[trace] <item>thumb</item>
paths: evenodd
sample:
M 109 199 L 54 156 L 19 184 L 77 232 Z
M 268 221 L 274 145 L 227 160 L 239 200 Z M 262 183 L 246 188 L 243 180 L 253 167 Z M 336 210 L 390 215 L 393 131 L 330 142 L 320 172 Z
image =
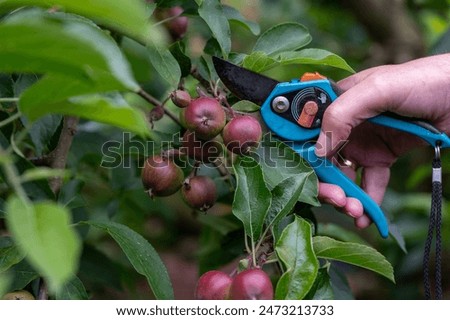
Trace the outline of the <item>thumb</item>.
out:
M 384 91 L 372 89 L 375 88 L 364 80 L 346 91 L 333 102 L 327 109 L 324 114 L 322 124 L 321 131 L 316 144 L 316 155 L 322 157 L 332 155 L 334 151 L 348 139 L 352 129 L 366 120 L 379 114 L 386 111 L 387 105 L 385 95 L 377 94 Z

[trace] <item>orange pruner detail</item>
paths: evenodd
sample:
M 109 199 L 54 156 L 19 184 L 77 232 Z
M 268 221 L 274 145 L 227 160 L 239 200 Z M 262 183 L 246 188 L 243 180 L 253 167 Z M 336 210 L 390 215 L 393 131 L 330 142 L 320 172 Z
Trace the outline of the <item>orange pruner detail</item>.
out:
M 307 101 L 304 106 L 300 116 L 297 120 L 298 124 L 306 128 L 311 128 L 313 124 L 315 117 L 317 114 L 319 110 L 318 104 L 314 101 Z
M 300 81 L 304 82 L 309 81 L 318 80 L 322 80 L 327 79 L 326 77 L 317 72 L 311 73 L 313 72 L 305 72 L 300 79 Z

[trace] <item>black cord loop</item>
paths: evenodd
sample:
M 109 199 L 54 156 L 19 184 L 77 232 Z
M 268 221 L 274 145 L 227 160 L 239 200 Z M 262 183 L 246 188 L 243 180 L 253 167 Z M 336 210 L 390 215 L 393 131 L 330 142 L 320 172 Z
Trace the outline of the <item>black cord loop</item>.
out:
M 438 143 L 435 147 L 435 156 L 432 163 L 433 172 L 432 177 L 432 196 L 428 232 L 425 244 L 423 262 L 424 284 L 425 299 L 431 299 L 430 265 L 430 258 L 431 250 L 434 234 L 436 235 L 435 246 L 435 299 L 442 299 L 442 273 L 441 269 L 442 255 L 442 240 L 441 236 L 442 214 L 442 165 L 440 155 L 440 144 Z

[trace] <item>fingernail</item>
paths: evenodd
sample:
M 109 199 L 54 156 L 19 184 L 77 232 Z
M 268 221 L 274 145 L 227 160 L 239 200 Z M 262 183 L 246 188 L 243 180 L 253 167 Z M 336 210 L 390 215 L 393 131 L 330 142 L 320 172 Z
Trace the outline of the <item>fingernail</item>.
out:
M 353 218 L 360 218 L 361 216 L 361 214 L 355 214 L 354 212 L 350 211 L 348 211 L 347 209 L 346 214 L 352 217 Z
M 326 148 L 324 147 L 327 145 L 326 141 L 328 138 L 325 134 L 321 132 L 318 139 L 316 143 L 315 152 L 316 156 L 321 157 L 325 157 L 327 152 Z
M 346 199 L 329 199 L 329 201 L 333 206 L 342 208 L 343 207 L 346 205 Z

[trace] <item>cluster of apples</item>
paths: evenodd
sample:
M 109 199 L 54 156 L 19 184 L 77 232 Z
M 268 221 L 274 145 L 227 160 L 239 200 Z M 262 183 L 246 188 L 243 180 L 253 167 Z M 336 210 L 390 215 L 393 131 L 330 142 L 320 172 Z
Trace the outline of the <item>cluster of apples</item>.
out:
M 198 280 L 195 294 L 196 299 L 203 300 L 223 300 L 227 299 L 236 300 L 272 300 L 274 295 L 273 292 L 273 287 L 269 277 L 264 271 L 258 268 L 244 270 L 233 277 L 232 277 L 222 271 L 214 270 L 204 273 Z
M 224 145 L 230 152 L 241 155 L 245 155 L 258 145 L 262 135 L 262 128 L 257 119 L 247 115 L 235 115 L 228 121 L 225 109 L 217 99 L 206 96 L 202 96 L 192 99 L 188 92 L 181 90 L 177 90 L 171 94 L 171 98 L 175 105 L 181 108 L 180 113 L 180 122 L 186 128 L 181 141 L 181 145 L 176 154 L 192 158 L 202 163 L 211 163 L 224 154 Z M 142 172 L 142 181 L 145 189 L 151 197 L 157 196 L 161 197 L 171 195 L 181 189 L 182 197 L 188 205 L 195 209 L 206 211 L 215 203 L 217 196 L 215 183 L 210 177 L 195 175 L 185 178 L 182 171 L 168 154 L 151 155 L 145 162 Z

